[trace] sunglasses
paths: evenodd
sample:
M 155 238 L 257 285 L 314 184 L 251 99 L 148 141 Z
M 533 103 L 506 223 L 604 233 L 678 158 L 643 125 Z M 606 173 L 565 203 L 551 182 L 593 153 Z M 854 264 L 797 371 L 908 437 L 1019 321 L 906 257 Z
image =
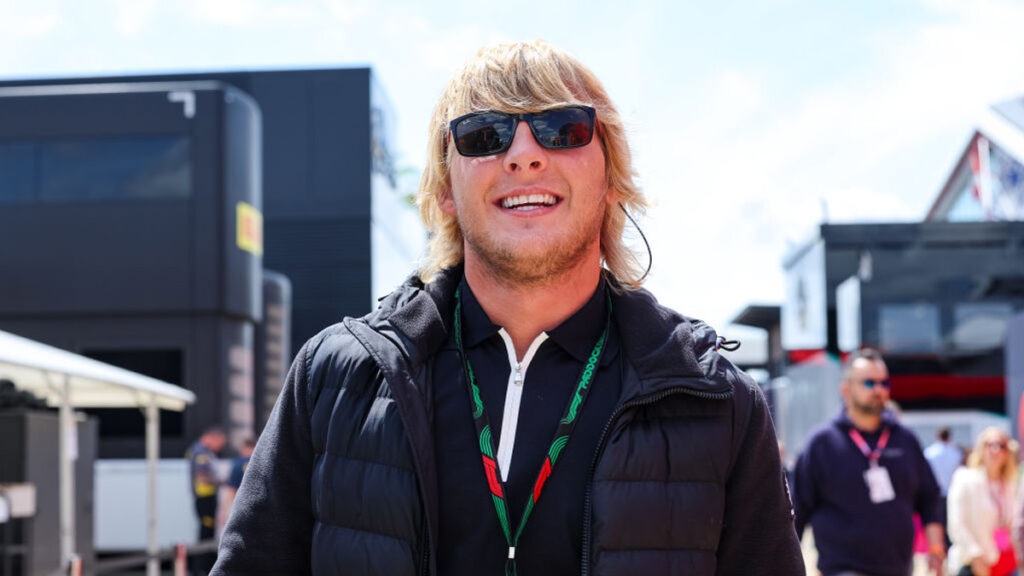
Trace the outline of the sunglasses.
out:
M 989 449 L 996 449 L 1000 451 L 1004 451 L 1008 449 L 1008 443 L 999 441 L 989 441 L 984 443 L 984 446 Z
M 542 147 L 552 150 L 563 150 L 585 146 L 591 142 L 594 131 L 596 112 L 594 108 L 582 105 L 571 105 L 535 113 L 513 114 L 496 111 L 475 112 L 461 116 L 451 121 L 450 128 L 458 152 L 463 156 L 470 157 L 485 156 L 503 153 L 511 146 L 520 119 L 527 122 L 535 139 Z
M 891 389 L 891 383 L 890 379 L 874 380 L 876 379 L 865 379 L 861 381 L 864 386 L 870 389 L 879 386 L 885 389 Z

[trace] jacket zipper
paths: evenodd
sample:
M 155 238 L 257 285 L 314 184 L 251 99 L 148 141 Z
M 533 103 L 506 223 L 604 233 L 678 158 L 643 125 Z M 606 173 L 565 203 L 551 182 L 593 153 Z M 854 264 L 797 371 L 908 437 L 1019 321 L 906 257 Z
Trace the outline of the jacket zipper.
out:
M 583 538 L 582 549 L 582 564 L 581 575 L 586 576 L 590 574 L 592 538 L 591 528 L 592 520 L 592 496 L 593 478 L 597 463 L 606 443 L 608 434 L 615 422 L 625 410 L 637 407 L 652 405 L 670 396 L 678 394 L 684 394 L 703 399 L 721 400 L 733 396 L 733 391 L 717 393 L 700 392 L 681 386 L 668 389 L 646 396 L 633 399 L 620 405 L 613 413 L 607 422 L 602 432 L 588 472 L 584 502 Z
M 422 547 L 421 556 L 420 568 L 418 572 L 420 576 L 429 576 L 429 564 L 430 542 L 429 544 L 427 525 L 428 520 L 424 514 L 424 524 L 421 533 L 420 542 Z

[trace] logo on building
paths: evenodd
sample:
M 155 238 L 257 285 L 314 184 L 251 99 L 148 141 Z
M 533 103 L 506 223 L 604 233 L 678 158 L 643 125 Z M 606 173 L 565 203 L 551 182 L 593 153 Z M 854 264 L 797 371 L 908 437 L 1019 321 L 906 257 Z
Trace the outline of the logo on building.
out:
M 256 208 L 245 202 L 238 202 L 236 206 L 236 242 L 238 247 L 257 256 L 263 256 L 263 225 L 262 214 Z

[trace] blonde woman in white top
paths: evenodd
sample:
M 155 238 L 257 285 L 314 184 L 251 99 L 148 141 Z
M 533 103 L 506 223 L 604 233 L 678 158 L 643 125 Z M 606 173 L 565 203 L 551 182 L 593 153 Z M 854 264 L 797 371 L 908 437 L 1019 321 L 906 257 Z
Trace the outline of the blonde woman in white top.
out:
M 1009 547 L 1009 530 L 1014 510 L 1018 471 L 1017 458 L 1017 444 L 1002 430 L 992 427 L 981 433 L 965 467 L 959 468 L 953 475 L 948 494 L 948 534 L 952 544 L 948 556 L 948 566 L 951 574 L 958 576 L 1005 576 L 1013 572 L 1017 565 L 1006 557 L 1000 563 L 1001 551 Z

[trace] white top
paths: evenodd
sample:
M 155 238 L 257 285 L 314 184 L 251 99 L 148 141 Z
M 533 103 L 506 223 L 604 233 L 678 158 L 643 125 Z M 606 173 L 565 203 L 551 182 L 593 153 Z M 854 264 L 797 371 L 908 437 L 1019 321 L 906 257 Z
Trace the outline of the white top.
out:
M 995 563 L 1000 556 L 992 533 L 1000 525 L 1000 513 L 997 501 L 1002 503 L 1004 522 L 1008 522 L 1012 515 L 1015 487 L 1012 482 L 1005 483 L 993 493 L 984 470 L 962 467 L 957 469 L 952 478 L 947 505 L 948 514 L 947 525 L 948 535 L 952 543 L 948 556 L 948 565 L 955 573 L 962 566 L 969 564 L 973 558 L 982 557 L 990 565 Z
M 963 453 L 958 447 L 950 443 L 936 441 L 927 447 L 923 452 L 941 489 L 942 497 L 947 497 L 954 472 L 961 464 L 963 460 Z

